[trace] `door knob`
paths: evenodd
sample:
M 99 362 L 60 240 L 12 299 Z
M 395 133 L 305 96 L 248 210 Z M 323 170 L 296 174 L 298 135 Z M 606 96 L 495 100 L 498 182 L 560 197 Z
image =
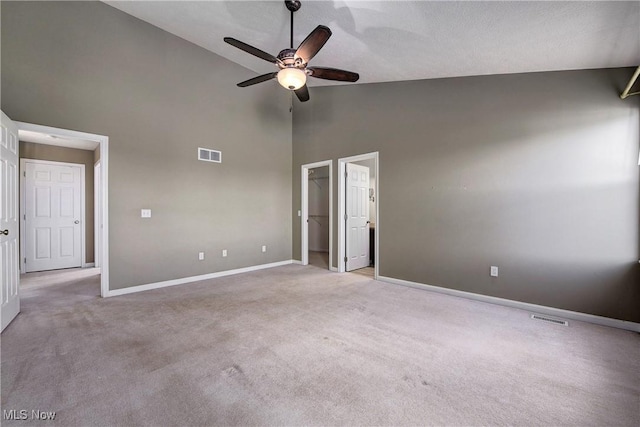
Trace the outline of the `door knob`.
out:
M 0 235 L 9 235 L 9 230 L 7 229 L 0 231 Z
M 78 224 L 81 222 L 79 220 L 75 220 L 74 223 L 74 224 Z

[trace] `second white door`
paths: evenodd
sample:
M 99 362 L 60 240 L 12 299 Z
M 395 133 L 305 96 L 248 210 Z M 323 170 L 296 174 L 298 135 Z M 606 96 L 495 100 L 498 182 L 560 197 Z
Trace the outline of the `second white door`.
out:
M 0 314 L 2 331 L 16 317 L 20 310 L 19 279 L 18 226 L 18 156 L 19 142 L 17 125 L 10 118 L 0 111 L 0 256 Z
M 346 228 L 347 232 L 346 239 L 346 247 L 347 261 L 346 270 L 351 271 L 369 266 L 369 179 L 369 167 L 347 163 L 346 207 L 347 221 Z
M 24 164 L 25 178 L 25 271 L 30 272 L 78 267 L 82 265 L 82 225 L 83 188 L 82 181 L 84 165 L 76 165 L 52 162 L 28 161 Z

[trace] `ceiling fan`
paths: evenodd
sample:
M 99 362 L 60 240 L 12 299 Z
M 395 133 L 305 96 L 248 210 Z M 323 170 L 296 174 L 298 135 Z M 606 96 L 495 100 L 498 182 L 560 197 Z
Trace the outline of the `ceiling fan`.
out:
M 245 87 L 264 82 L 276 78 L 283 87 L 294 92 L 300 101 L 304 102 L 309 100 L 309 92 L 306 83 L 307 76 L 329 80 L 355 82 L 359 79 L 359 74 L 349 71 L 339 69 L 322 67 L 309 67 L 308 63 L 315 56 L 328 40 L 332 34 L 331 30 L 326 26 L 318 25 L 304 40 L 297 49 L 293 49 L 293 13 L 301 8 L 301 2 L 296 0 L 284 0 L 287 9 L 291 12 L 291 27 L 290 48 L 283 49 L 276 57 L 259 49 L 231 37 L 225 37 L 224 41 L 229 44 L 248 53 L 272 63 L 278 67 L 279 71 L 264 74 L 236 84 L 240 87 Z

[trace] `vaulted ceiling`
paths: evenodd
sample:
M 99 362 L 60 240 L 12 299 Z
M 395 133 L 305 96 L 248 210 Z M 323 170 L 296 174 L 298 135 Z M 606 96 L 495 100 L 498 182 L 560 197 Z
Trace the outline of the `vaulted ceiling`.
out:
M 295 13 L 294 42 L 295 47 L 319 24 L 330 26 L 333 35 L 311 64 L 357 71 L 361 77 L 358 83 L 380 82 L 477 75 L 634 66 L 640 65 L 640 2 L 582 1 L 561 2 L 537 1 L 466 2 L 456 1 L 303 1 L 301 9 Z M 112 6 L 194 43 L 260 74 L 274 71 L 274 66 L 224 43 L 222 37 L 231 36 L 274 55 L 289 46 L 290 14 L 281 0 L 275 1 L 106 1 Z M 311 79 L 310 86 L 342 83 Z

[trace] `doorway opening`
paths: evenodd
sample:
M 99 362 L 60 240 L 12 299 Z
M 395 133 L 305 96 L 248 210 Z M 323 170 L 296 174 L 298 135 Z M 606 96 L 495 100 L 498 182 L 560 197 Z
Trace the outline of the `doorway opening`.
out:
M 74 267 L 86 268 L 100 267 L 100 296 L 108 297 L 108 137 L 99 135 L 20 122 L 16 122 L 19 130 L 21 169 L 20 173 L 21 181 L 20 199 L 21 215 L 21 272 L 37 271 L 41 272 Z M 74 252 L 70 236 L 74 236 L 73 227 L 77 228 L 85 242 L 80 249 L 81 262 L 72 264 L 45 261 L 54 251 L 48 252 L 52 247 L 59 252 Z M 79 200 L 65 201 L 72 193 L 69 180 L 76 167 L 84 180 L 81 191 L 84 199 L 79 210 L 75 205 Z M 37 221 L 48 216 L 59 222 L 65 220 L 65 209 L 71 223 L 41 225 Z M 39 247 L 27 244 L 26 239 L 33 243 L 38 233 L 42 239 Z M 31 259 L 37 266 L 28 269 L 24 263 Z M 56 215 L 47 215 L 49 211 L 56 211 Z M 55 177 L 56 182 L 46 181 Z M 69 210 L 81 211 L 78 219 L 78 213 Z M 62 237 L 66 235 L 66 242 Z M 39 264 L 35 261 L 44 261 Z
M 380 229 L 379 212 L 379 157 L 378 152 L 365 154 L 339 159 L 338 212 L 339 221 L 338 234 L 338 272 L 354 271 L 377 278 L 379 274 L 379 233 Z
M 335 270 L 333 266 L 333 238 L 332 234 L 333 226 L 333 181 L 332 160 L 325 161 L 302 165 L 301 175 L 302 179 L 301 186 L 302 191 L 301 202 L 302 206 L 301 213 L 301 251 L 302 265 L 314 265 L 324 269 Z

